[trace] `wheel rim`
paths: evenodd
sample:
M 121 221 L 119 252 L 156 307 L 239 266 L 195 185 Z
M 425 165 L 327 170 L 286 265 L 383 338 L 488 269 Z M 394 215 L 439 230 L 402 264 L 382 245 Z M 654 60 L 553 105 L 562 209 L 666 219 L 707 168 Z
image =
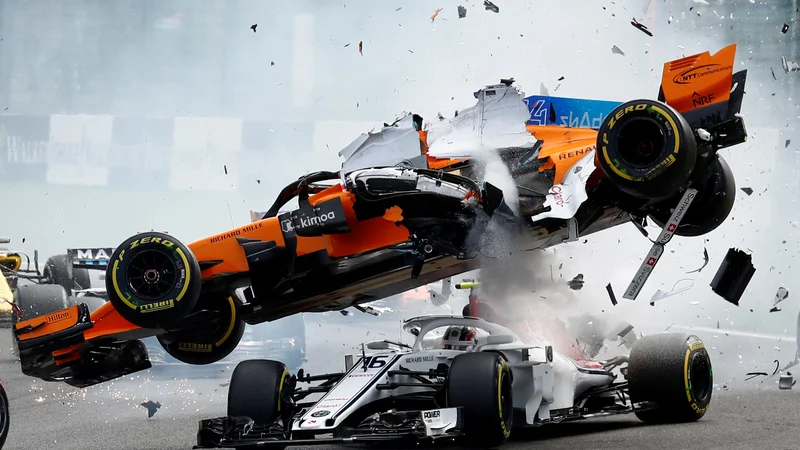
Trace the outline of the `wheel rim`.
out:
M 618 139 L 620 157 L 626 164 L 636 168 L 648 167 L 661 161 L 666 142 L 666 138 L 659 124 L 655 120 L 648 118 L 634 118 L 622 125 L 619 132 Z
M 696 400 L 703 401 L 707 400 L 712 390 L 711 367 L 708 360 L 703 353 L 695 353 L 691 358 L 689 364 L 689 372 L 690 388 L 692 395 Z
M 167 255 L 160 251 L 150 250 L 146 250 L 132 257 L 126 273 L 129 287 L 134 291 L 139 298 L 146 300 L 153 300 L 164 296 L 172 290 L 177 279 L 177 269 L 173 260 Z

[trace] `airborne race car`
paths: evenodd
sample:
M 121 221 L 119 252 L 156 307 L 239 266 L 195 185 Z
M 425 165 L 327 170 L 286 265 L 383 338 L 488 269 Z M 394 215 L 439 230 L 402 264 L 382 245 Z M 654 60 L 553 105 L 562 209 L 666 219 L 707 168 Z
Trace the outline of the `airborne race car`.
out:
M 598 366 L 575 361 L 547 346 L 528 345 L 505 327 L 473 317 L 431 316 L 406 320 L 404 330 L 416 336 L 413 346 L 387 341 L 370 342 L 366 347 L 380 352 L 365 354 L 344 373 L 308 376 L 301 372 L 292 377 L 280 361 L 256 360 L 241 362 L 233 372 L 228 395 L 227 416 L 200 421 L 196 448 L 261 448 L 330 443 L 370 443 L 403 440 L 408 444 L 427 439 L 455 439 L 468 446 L 487 448 L 501 446 L 514 429 L 615 414 L 634 413 L 646 423 L 694 422 L 704 415 L 711 401 L 713 380 L 709 356 L 700 339 L 688 334 L 669 333 L 646 336 L 635 343 L 629 357 L 617 357 Z M 317 392 L 325 393 L 318 401 L 303 403 L 304 397 Z M 298 383 L 322 381 L 321 385 L 299 389 Z M 445 328 L 443 336 L 435 332 Z
M 308 174 L 285 188 L 271 208 L 258 221 L 185 245 L 165 233 L 145 232 L 122 242 L 111 255 L 105 280 L 110 301 L 92 313 L 83 304 L 15 325 L 24 374 L 84 387 L 148 368 L 147 351 L 138 339 L 156 335 L 171 355 L 203 365 L 223 358 L 244 323 L 255 324 L 299 313 L 338 310 L 384 298 L 476 268 L 487 238 L 504 233 L 517 239 L 506 251 L 521 252 L 548 247 L 624 223 L 644 224 L 647 216 L 664 228 L 624 296 L 635 299 L 672 235 L 697 236 L 711 232 L 727 218 L 736 196 L 733 175 L 717 151 L 746 141 L 747 135 L 740 113 L 747 71 L 733 73 L 736 44 L 711 55 L 707 52 L 664 64 L 659 101 L 642 100 L 620 103 L 536 96 L 527 98 L 508 81 L 476 91 L 477 104 L 449 120 L 442 120 L 423 129 L 422 118 L 411 113 L 376 134 L 363 135 L 342 151 L 346 158 L 341 171 Z M 484 181 L 499 164 L 511 180 L 504 190 Z M 281 208 L 296 197 L 299 209 L 279 215 Z M 577 123 L 559 123 L 562 117 L 581 117 Z M 234 293 L 245 287 L 243 299 Z

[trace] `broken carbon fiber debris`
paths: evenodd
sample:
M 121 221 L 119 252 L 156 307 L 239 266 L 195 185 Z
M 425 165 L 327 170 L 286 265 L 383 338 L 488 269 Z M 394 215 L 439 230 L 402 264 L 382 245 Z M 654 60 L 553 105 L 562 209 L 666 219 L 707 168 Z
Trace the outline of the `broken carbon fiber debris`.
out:
M 710 285 L 714 292 L 730 303 L 739 306 L 739 301 L 756 270 L 752 263 L 752 256 L 739 249 L 734 248 L 730 248 L 721 264 Z
M 786 374 L 780 376 L 778 386 L 780 390 L 789 390 L 793 387 L 797 380 L 793 380 L 793 376 L 789 373 Z
M 789 30 L 789 25 L 786 23 L 784 23 L 781 29 L 781 33 L 784 34 L 786 34 Z
M 465 18 L 467 14 L 467 10 L 464 6 L 460 6 L 460 4 L 457 9 L 458 13 L 458 16 L 461 20 L 461 18 Z
M 633 26 L 641 31 L 651 37 L 653 37 L 653 33 L 648 30 L 647 26 L 644 25 L 640 23 L 639 23 L 634 17 L 630 23 Z
M 250 29 L 255 33 L 257 28 L 257 24 L 254 24 L 250 26 Z
M 146 408 L 148 413 L 148 418 L 151 418 L 156 413 L 158 409 L 160 409 L 162 405 L 161 406 L 160 402 L 154 402 L 149 400 L 147 401 L 140 404 L 140 405 Z
M 618 46 L 614 45 L 612 47 L 612 53 L 614 54 L 618 54 L 624 56 L 625 56 L 625 54 Z
M 497 5 L 492 2 L 488 0 L 484 0 L 484 4 L 485 10 L 491 11 L 495 13 L 499 13 L 499 8 Z
M 775 297 L 773 301 L 773 306 L 770 310 L 770 313 L 775 312 L 779 312 L 782 310 L 776 306 L 788 297 L 789 292 L 785 287 L 779 287 L 776 293 Z
M 607 292 L 613 305 L 616 306 L 618 303 L 615 295 L 612 288 L 611 283 L 608 283 L 606 287 Z
M 753 194 L 753 189 L 749 187 L 744 187 L 740 188 L 740 190 L 745 193 L 749 196 Z
M 708 265 L 709 261 L 709 257 L 708 253 L 707 248 L 704 247 L 703 257 L 704 261 L 703 265 L 699 268 L 698 269 L 687 272 L 687 274 L 694 273 L 698 273 L 700 272 Z
M 567 283 L 570 289 L 575 290 L 581 290 L 584 285 L 584 275 L 582 274 L 577 274 L 572 280 Z

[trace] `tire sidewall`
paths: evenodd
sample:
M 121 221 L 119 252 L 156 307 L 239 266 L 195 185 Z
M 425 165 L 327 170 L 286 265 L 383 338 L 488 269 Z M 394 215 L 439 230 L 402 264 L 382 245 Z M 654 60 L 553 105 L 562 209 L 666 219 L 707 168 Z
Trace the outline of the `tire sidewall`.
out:
M 680 120 L 671 113 L 669 109 L 650 101 L 635 101 L 621 105 L 609 115 L 601 128 L 601 138 L 600 155 L 608 165 L 611 170 L 616 176 L 631 182 L 650 181 L 661 175 L 664 171 L 676 162 L 680 154 L 681 140 L 681 133 L 679 127 Z M 638 167 L 626 163 L 618 146 L 610 144 L 617 142 L 621 132 L 626 126 L 628 121 L 634 119 L 648 119 L 657 123 L 665 134 L 664 146 L 655 162 L 644 166 Z
M 687 346 L 684 369 L 684 374 L 687 396 L 687 401 L 691 409 L 698 417 L 702 417 L 707 411 L 710 405 L 713 389 L 713 373 L 708 352 L 701 340 L 694 336 L 690 336 L 687 342 Z M 698 358 L 704 358 L 709 369 L 707 391 L 703 397 L 699 398 L 691 387 L 696 380 L 695 376 L 692 372 L 692 362 Z
M 122 317 L 136 325 L 147 328 L 161 328 L 177 322 L 186 316 L 196 305 L 199 295 L 201 279 L 199 265 L 195 257 L 187 247 L 172 237 L 163 233 L 152 232 L 139 234 L 122 243 L 112 254 L 107 271 L 106 282 L 109 299 Z M 176 279 L 171 288 L 164 294 L 154 299 L 144 299 L 137 297 L 127 278 L 127 272 L 134 258 L 148 251 L 157 251 L 167 256 L 176 268 Z
M 216 298 L 210 301 L 209 306 L 219 311 L 222 316 L 222 325 L 207 335 L 195 337 L 189 336 L 172 341 L 165 339 L 169 334 L 158 335 L 157 339 L 167 353 L 176 359 L 187 364 L 202 365 L 214 363 L 226 357 L 236 349 L 244 333 L 245 325 L 239 314 L 239 303 L 233 296 Z

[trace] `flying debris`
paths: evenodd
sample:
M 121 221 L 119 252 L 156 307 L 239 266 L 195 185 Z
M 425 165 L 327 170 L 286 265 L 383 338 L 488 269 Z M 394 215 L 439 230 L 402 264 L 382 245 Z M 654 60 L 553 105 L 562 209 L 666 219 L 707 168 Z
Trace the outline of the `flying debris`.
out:
M 630 23 L 633 26 L 641 31 L 651 37 L 653 37 L 653 33 L 649 31 L 647 27 L 644 25 L 640 23 L 639 23 L 634 17 Z
M 786 23 L 784 23 L 782 27 L 781 32 L 782 34 L 786 34 L 787 33 L 789 29 L 789 25 Z
M 499 13 L 499 7 L 492 2 L 488 0 L 484 0 L 484 4 L 485 10 L 491 11 L 495 13 Z
M 612 53 L 614 54 L 618 54 L 624 56 L 625 54 L 618 46 L 614 45 L 612 48 Z
M 255 33 L 257 28 L 257 24 L 254 24 L 250 26 L 250 29 Z
M 779 379 L 778 387 L 782 390 L 789 390 L 793 387 L 796 382 L 791 374 L 787 373 L 786 375 L 781 375 Z
M 461 20 L 461 18 L 465 18 L 467 14 L 467 9 L 463 6 L 458 6 L 457 10 L 458 12 L 458 16 Z
M 611 283 L 608 283 L 606 287 L 607 292 L 613 305 L 616 306 L 618 302 L 612 288 Z
M 743 187 L 739 189 L 748 195 L 748 196 L 752 195 L 753 191 L 753 189 L 749 187 Z
M 779 287 L 776 293 L 775 297 L 773 301 L 773 306 L 770 312 L 776 312 L 781 310 L 776 306 L 788 297 L 789 293 L 787 289 L 783 287 Z
M 160 409 L 162 405 L 161 406 L 160 402 L 154 402 L 149 400 L 140 404 L 147 409 L 148 414 L 148 418 L 151 418 L 156 413 L 158 409 Z
M 442 8 L 437 8 L 430 18 L 431 22 L 434 22 L 435 19 L 442 10 Z
M 713 291 L 727 301 L 739 307 L 739 301 L 756 270 L 752 264 L 752 256 L 739 249 L 734 248 L 730 248 L 710 285 Z
M 786 73 L 798 71 L 800 71 L 800 66 L 797 62 L 788 60 L 783 56 L 781 58 L 782 66 L 785 72 Z
M 709 261 L 709 256 L 707 250 L 708 249 L 704 247 L 704 256 L 703 254 L 704 261 L 703 265 L 699 268 L 698 269 L 687 272 L 687 274 L 694 273 L 698 273 L 700 272 L 708 265 Z
M 579 274 L 576 276 L 570 281 L 568 283 L 569 288 L 573 290 L 581 290 L 584 284 L 584 276 L 583 274 Z

